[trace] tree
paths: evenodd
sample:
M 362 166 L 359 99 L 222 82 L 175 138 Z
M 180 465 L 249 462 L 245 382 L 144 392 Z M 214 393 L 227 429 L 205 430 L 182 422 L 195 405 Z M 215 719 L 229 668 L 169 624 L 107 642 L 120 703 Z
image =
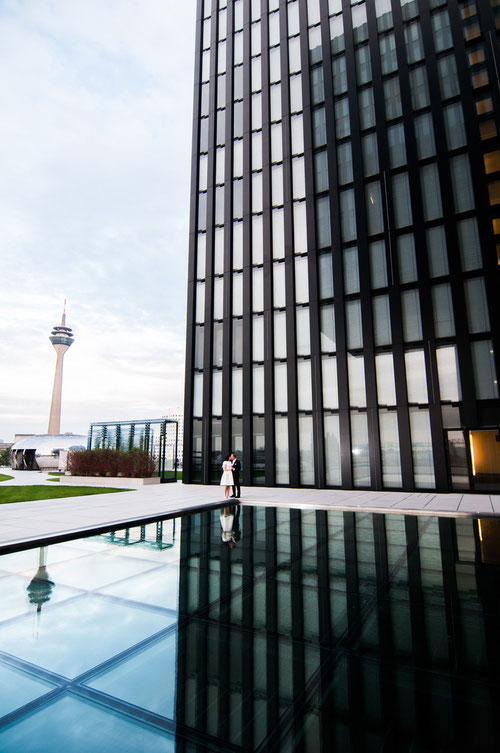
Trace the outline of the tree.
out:
M 0 466 L 10 466 L 10 451 L 7 447 L 7 449 L 1 450 L 0 451 Z

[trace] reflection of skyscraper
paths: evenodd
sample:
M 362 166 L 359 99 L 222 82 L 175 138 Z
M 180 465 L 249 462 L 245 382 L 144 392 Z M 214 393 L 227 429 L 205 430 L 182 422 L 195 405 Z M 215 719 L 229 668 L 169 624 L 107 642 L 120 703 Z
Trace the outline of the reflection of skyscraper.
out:
M 50 338 L 56 352 L 56 364 L 51 405 L 48 429 L 48 434 L 60 434 L 61 405 L 63 364 L 63 359 L 66 352 L 74 340 L 72 333 L 72 329 L 66 326 L 66 312 L 64 307 L 61 324 L 54 326 Z
M 221 455 L 242 445 L 243 484 L 389 489 L 499 489 L 500 481 L 498 374 L 500 350 L 499 270 L 500 242 L 499 56 L 500 6 L 496 0 L 349 0 L 234 0 L 220 3 L 198 0 L 186 364 L 184 481 L 219 483 Z
M 219 510 L 207 511 L 182 519 L 179 588 L 179 623 L 176 711 L 178 753 L 188 752 L 196 741 L 202 750 L 245 750 L 259 753 L 400 750 L 494 750 L 498 745 L 498 576 L 496 565 L 488 565 L 482 538 L 489 541 L 489 562 L 498 562 L 499 540 L 496 530 L 489 530 L 490 521 L 482 521 L 483 533 L 475 520 L 344 512 L 242 507 L 242 541 L 232 551 L 220 541 Z

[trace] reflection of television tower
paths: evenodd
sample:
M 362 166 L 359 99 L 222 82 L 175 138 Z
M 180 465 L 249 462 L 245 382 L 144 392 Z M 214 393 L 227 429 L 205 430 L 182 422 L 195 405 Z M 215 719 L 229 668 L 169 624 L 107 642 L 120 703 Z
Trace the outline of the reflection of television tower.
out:
M 36 606 L 36 625 L 34 631 L 34 636 L 38 638 L 40 620 L 42 605 L 50 600 L 51 593 L 55 584 L 50 578 L 47 569 L 47 547 L 40 547 L 39 558 L 39 566 L 37 572 L 31 581 L 27 588 L 29 602 Z
M 66 320 L 65 301 L 61 324 L 54 326 L 51 334 L 50 339 L 56 351 L 57 357 L 49 421 L 48 434 L 60 434 L 61 405 L 62 383 L 63 361 L 64 355 L 74 340 L 71 328 L 66 327 L 65 320 Z

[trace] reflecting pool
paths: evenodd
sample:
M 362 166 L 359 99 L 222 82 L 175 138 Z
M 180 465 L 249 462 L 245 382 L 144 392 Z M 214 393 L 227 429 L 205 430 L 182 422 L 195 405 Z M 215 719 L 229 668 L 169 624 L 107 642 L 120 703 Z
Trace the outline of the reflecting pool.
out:
M 0 556 L 0 752 L 5 753 L 89 753 L 168 752 L 187 753 L 246 751 L 290 753 L 404 751 L 497 751 L 500 737 L 500 521 L 233 506 Z

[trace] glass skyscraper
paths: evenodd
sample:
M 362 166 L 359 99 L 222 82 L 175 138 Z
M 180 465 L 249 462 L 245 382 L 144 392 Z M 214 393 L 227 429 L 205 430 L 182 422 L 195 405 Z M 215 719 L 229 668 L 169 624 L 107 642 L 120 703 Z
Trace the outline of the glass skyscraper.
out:
M 241 455 L 244 484 L 416 490 L 492 490 L 500 488 L 500 409 L 497 380 L 499 367 L 500 153 L 498 141 L 500 0 L 413 0 L 198 0 L 193 145 L 185 406 L 184 479 L 189 482 L 219 482 L 222 454 L 234 450 Z

